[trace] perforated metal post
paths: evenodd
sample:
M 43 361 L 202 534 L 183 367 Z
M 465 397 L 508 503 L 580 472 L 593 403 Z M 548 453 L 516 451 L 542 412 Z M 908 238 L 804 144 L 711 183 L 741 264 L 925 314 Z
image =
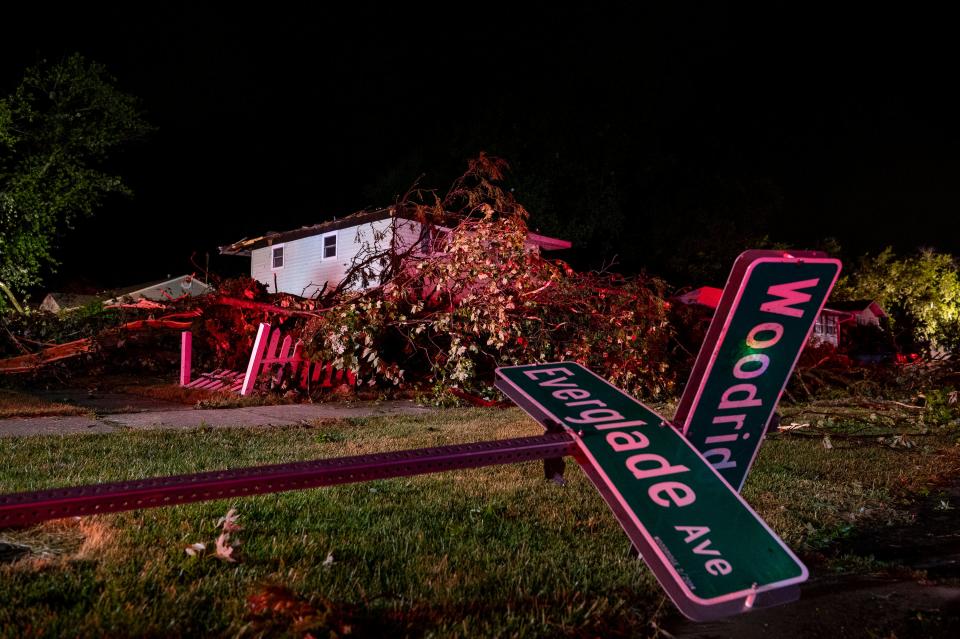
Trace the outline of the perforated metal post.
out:
M 570 435 L 562 433 L 539 436 L 311 461 L 72 487 L 0 495 L 0 528 L 26 526 L 50 519 L 156 507 L 373 480 L 560 457 L 572 453 L 575 445 Z

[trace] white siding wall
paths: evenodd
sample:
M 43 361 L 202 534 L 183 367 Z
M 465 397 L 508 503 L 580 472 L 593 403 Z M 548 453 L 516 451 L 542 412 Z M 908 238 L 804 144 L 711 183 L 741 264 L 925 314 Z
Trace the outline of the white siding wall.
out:
M 396 225 L 396 248 L 397 252 L 402 252 L 411 246 L 420 239 L 421 228 L 421 224 L 417 221 L 405 219 L 398 219 Z
M 362 225 L 337 230 L 337 258 L 323 259 L 323 235 L 312 236 L 283 243 L 284 251 L 284 267 L 272 269 L 272 246 L 252 250 L 251 258 L 251 277 L 267 285 L 269 291 L 274 292 L 274 275 L 278 291 L 310 297 L 327 283 L 328 289 L 337 285 L 343 278 L 357 255 L 366 247 L 373 249 L 389 247 L 391 219 L 386 219 Z

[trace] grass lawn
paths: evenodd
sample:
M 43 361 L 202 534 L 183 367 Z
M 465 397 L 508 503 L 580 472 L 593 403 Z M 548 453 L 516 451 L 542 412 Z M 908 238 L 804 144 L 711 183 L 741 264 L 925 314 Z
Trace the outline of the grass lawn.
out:
M 544 482 L 539 462 L 175 507 L 50 522 L 29 529 L 0 531 L 0 544 L 23 549 L 20 558 L 0 564 L 0 635 L 5 636 L 424 636 L 640 636 L 656 634 L 659 622 L 673 611 L 647 568 L 628 554 L 629 544 L 602 500 L 570 460 L 565 488 Z M 519 410 L 446 410 L 433 415 L 319 422 L 313 427 L 152 432 L 0 439 L 0 488 L 3 492 L 538 434 L 541 429 Z M 744 490 L 746 499 L 802 557 L 819 556 L 854 528 L 900 522 L 908 517 L 905 497 L 957 462 L 952 434 L 918 436 L 912 448 L 882 446 L 874 440 L 835 439 L 827 449 L 820 438 L 779 436 L 766 442 Z M 219 532 L 217 521 L 232 507 L 239 513 L 238 563 L 221 560 L 210 550 Z M 836 570 L 873 570 L 870 558 L 836 558 Z M 209 549 L 191 557 L 184 550 L 199 541 Z

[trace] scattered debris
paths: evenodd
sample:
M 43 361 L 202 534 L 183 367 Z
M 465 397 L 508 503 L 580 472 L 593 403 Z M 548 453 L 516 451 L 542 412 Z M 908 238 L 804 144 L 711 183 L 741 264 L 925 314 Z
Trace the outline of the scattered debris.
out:
M 352 608 L 323 599 L 316 600 L 311 603 L 284 586 L 271 585 L 262 587 L 246 598 L 247 616 L 257 636 L 272 636 L 283 635 L 307 637 L 341 637 L 353 635 L 358 628 L 355 621 L 356 615 Z M 359 636 L 366 633 L 356 632 Z
M 907 436 L 901 434 L 889 437 L 878 437 L 878 443 L 894 449 L 899 448 L 909 449 L 914 447 L 914 443 L 905 437 Z

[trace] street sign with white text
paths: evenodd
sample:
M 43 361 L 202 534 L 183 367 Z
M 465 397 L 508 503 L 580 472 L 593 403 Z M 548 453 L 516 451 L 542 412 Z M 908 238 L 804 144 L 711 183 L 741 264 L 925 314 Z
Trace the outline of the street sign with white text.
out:
M 674 427 L 641 403 L 577 363 L 564 362 L 497 368 L 497 387 L 547 428 L 560 427 L 574 435 L 579 450 L 573 454 L 613 511 L 620 524 L 678 608 L 693 620 L 708 620 L 798 598 L 798 584 L 807 579 L 807 569 L 767 525 Z
M 759 449 L 768 423 L 806 342 L 840 271 L 841 263 L 821 253 L 809 252 L 747 251 L 736 261 L 678 407 L 675 422 L 687 438 L 736 490 L 740 490 Z

